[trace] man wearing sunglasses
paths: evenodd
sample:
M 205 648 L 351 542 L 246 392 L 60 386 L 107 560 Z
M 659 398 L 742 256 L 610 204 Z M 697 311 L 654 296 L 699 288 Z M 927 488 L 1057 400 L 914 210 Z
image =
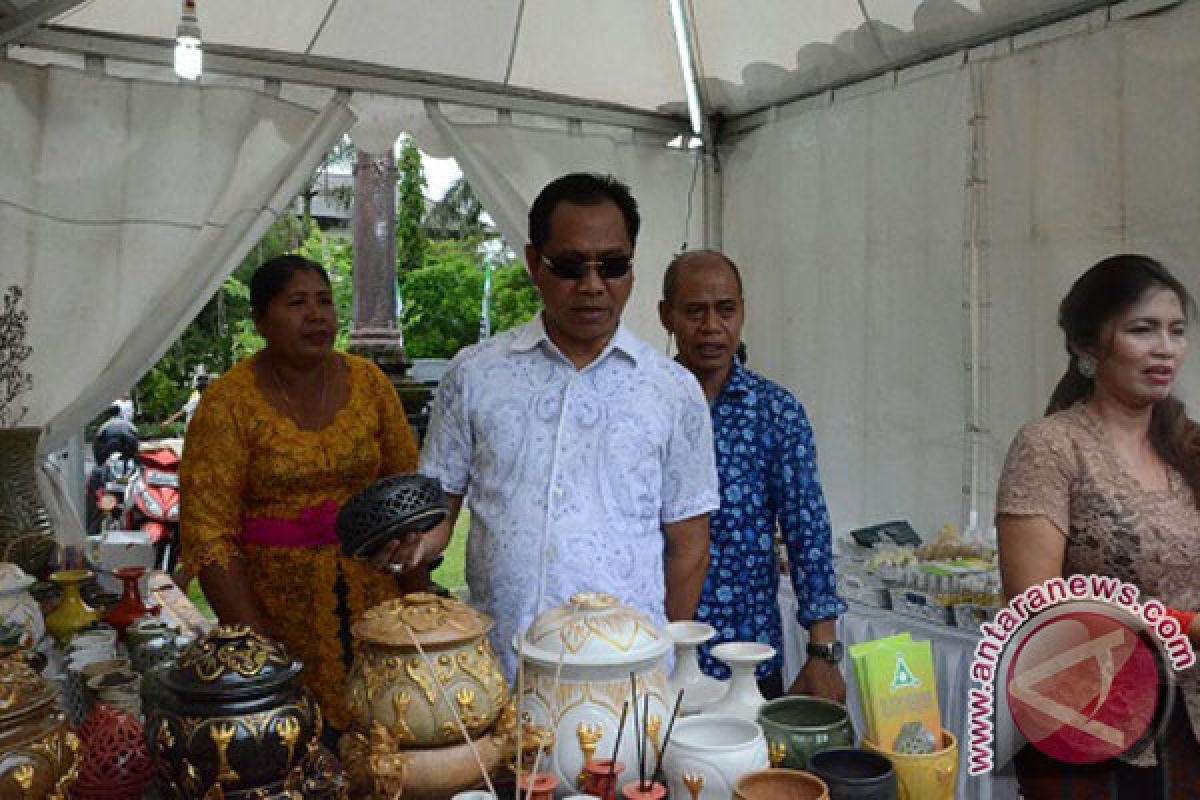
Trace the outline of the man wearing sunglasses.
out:
M 656 625 L 694 617 L 708 563 L 708 513 L 719 506 L 711 429 L 702 390 L 689 372 L 635 337 L 620 321 L 633 285 L 633 255 L 640 219 L 629 189 L 611 177 L 573 173 L 547 184 L 531 207 L 526 261 L 544 309 L 532 322 L 463 350 L 452 362 L 435 395 L 420 471 L 440 481 L 450 503 L 450 518 L 418 544 L 428 558 L 445 546 L 465 495 L 472 515 L 467 548 L 467 577 L 473 604 L 496 619 L 492 641 L 510 679 L 517 663 L 510 644 L 540 612 L 566 603 L 578 592 L 605 592 L 649 615 Z

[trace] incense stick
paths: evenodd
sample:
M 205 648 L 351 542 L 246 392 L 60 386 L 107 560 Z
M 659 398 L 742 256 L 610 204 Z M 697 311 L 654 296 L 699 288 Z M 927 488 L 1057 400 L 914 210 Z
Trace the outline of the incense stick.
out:
M 650 695 L 648 691 L 643 694 L 644 711 L 642 716 L 643 730 L 643 738 L 639 761 L 639 789 L 646 792 L 648 788 L 645 782 L 645 762 L 646 752 L 650 744 L 649 739 L 649 705 Z
M 664 736 L 661 748 L 658 749 L 655 768 L 652 778 L 652 780 L 658 776 L 660 772 L 664 755 L 670 740 L 674 724 L 681 706 L 681 702 L 684 694 L 684 690 L 680 689 Z
M 638 705 L 637 700 L 638 700 L 635 674 L 631 672 L 630 677 L 632 692 L 633 732 L 635 739 L 635 758 L 641 763 L 641 749 L 642 743 L 639 719 Z M 641 777 L 639 773 L 639 788 L 641 785 Z
M 417 651 L 429 672 L 433 683 L 437 686 L 443 700 L 455 719 L 466 742 L 480 769 L 488 789 L 494 797 L 498 796 L 487 769 L 461 717 L 448 696 L 445 687 L 440 680 L 432 662 L 425 652 L 414 632 L 403 620 L 398 618 L 415 645 Z
M 629 702 L 625 701 L 623 705 L 612 756 L 610 760 L 609 777 L 605 785 L 606 788 L 613 783 L 616 763 L 619 755 L 619 750 L 629 706 Z

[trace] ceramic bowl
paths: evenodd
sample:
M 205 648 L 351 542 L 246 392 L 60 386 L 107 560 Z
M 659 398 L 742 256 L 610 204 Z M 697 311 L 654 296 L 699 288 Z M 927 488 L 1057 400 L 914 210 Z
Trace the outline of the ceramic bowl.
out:
M 830 800 L 830 794 L 825 784 L 817 777 L 804 771 L 781 769 L 770 769 L 744 776 L 737 782 L 733 795 L 736 800 Z
M 854 742 L 853 728 L 846 708 L 838 703 L 821 698 L 805 696 L 787 696 L 765 703 L 759 710 L 758 719 L 767 738 L 772 766 L 807 770 L 810 755 L 830 748 L 852 746 Z
M 739 778 L 747 774 L 766 769 L 769 765 L 766 742 L 761 727 L 756 723 L 733 715 L 713 714 L 699 714 L 677 720 L 665 755 L 663 767 L 671 797 L 692 798 L 699 800 L 729 800 Z
M 879 753 L 857 748 L 834 748 L 813 754 L 809 761 L 809 771 L 823 780 L 829 789 L 831 800 L 896 800 L 898 788 L 896 775 L 890 760 Z

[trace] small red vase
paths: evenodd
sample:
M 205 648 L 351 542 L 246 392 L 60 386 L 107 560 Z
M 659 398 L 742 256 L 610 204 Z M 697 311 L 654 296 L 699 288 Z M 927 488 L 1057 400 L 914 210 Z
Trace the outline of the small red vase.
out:
M 526 797 L 532 784 L 531 800 L 554 800 L 554 791 L 558 784 L 558 780 L 555 776 L 545 773 L 524 774 L 521 778 L 519 786 L 522 797 Z
M 612 759 L 593 759 L 584 765 L 585 779 L 583 791 L 604 800 L 616 800 L 616 788 L 619 783 L 619 777 L 626 767 L 620 760 L 614 763 Z
M 663 784 L 655 782 L 647 783 L 644 788 L 640 787 L 636 780 L 622 787 L 622 796 L 628 800 L 663 800 L 666 796 L 667 792 L 666 788 Z
M 125 567 L 116 569 L 114 573 L 123 582 L 123 593 L 118 603 L 113 606 L 105 618 L 106 622 L 123 634 L 128 627 L 140 617 L 159 613 L 159 607 L 145 604 L 140 592 L 140 579 L 147 571 L 142 567 Z

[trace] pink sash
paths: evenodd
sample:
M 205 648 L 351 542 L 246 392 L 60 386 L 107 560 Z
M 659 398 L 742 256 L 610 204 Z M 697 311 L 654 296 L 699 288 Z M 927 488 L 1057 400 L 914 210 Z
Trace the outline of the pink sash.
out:
M 245 517 L 243 521 L 242 541 L 262 547 L 297 548 L 307 548 L 338 544 L 335 526 L 339 505 L 331 500 L 320 505 L 303 509 L 297 518 L 289 519 L 258 517 Z

